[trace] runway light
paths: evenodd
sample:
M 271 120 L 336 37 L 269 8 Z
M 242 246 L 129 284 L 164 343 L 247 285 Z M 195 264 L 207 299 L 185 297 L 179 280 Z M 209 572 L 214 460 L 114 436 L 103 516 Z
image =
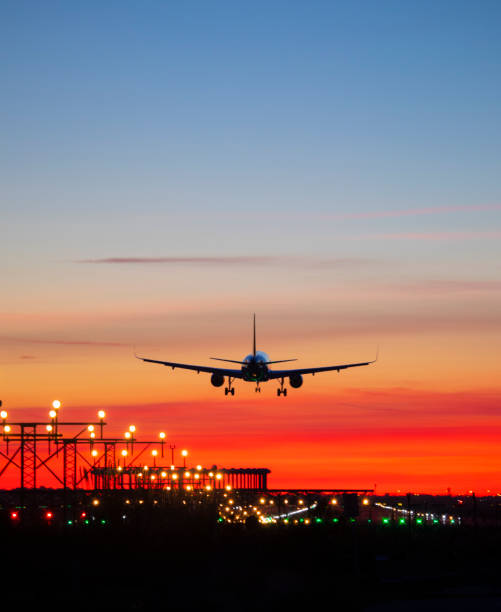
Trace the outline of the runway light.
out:
M 155 458 L 158 454 L 158 451 L 154 449 L 154 451 L 153 449 L 151 453 Z
M 11 519 L 15 520 L 19 518 L 19 516 L 17 512 L 13 511 L 12 513 L 11 511 L 10 517 L 11 515 Z
M 163 439 L 161 440 L 165 439 L 166 435 L 166 433 L 164 432 L 160 432 L 159 435 L 160 439 Z
M 340 522 L 339 521 L 339 518 L 333 518 L 333 522 L 336 523 Z
M 93 432 L 94 430 L 94 425 L 91 424 L 90 426 L 89 424 L 87 428 L 89 432 Z
M 52 425 L 46 425 L 46 428 L 47 432 L 51 432 L 53 428 Z
M 364 498 L 362 502 L 363 505 L 369 505 L 369 499 L 365 498 Z
M 382 519 L 382 523 L 385 524 L 389 524 L 390 520 L 390 519 L 386 517 Z
M 417 524 L 419 525 L 423 524 L 423 519 L 419 518 L 417 518 L 416 521 Z
M 11 426 L 9 425 L 5 425 L 4 428 L 4 433 L 7 433 L 11 432 Z
M 49 413 L 49 417 L 52 418 L 56 418 L 57 414 L 58 413 L 54 410 L 50 410 Z
M 98 418 L 100 419 L 104 419 L 106 415 L 104 410 L 99 410 L 98 413 Z
M 137 430 L 136 429 L 135 425 L 130 425 L 129 427 L 129 431 L 132 433 L 133 433 Z
M 93 505 L 96 506 L 100 504 L 98 503 L 100 503 L 98 499 L 94 499 L 92 502 Z
M 52 512 L 48 511 L 50 512 L 46 512 L 45 517 L 49 520 L 53 518 L 53 516 Z
M 6 419 L 8 415 L 7 411 L 3 410 L 0 412 L 0 416 L 2 419 Z
M 58 400 L 54 400 L 52 403 L 52 407 L 56 410 L 60 408 L 61 406 L 61 402 Z
M 98 455 L 98 451 L 94 449 L 94 450 L 91 451 L 91 455 L 94 457 L 96 457 Z
M 197 465 L 196 468 L 198 471 L 202 470 L 202 466 L 201 465 Z
M 124 435 L 124 436 L 126 439 L 130 439 L 132 434 L 131 433 L 130 431 L 126 431 Z
M 184 457 L 188 456 L 188 451 L 185 449 L 181 451 L 182 456 Z
M 400 518 L 399 520 L 399 524 L 401 525 L 405 525 L 406 523 L 406 522 L 405 518 Z

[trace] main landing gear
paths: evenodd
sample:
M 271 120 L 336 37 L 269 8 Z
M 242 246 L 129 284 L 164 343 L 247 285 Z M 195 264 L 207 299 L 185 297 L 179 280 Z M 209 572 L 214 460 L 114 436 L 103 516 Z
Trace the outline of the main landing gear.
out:
M 284 379 L 282 378 L 280 382 L 281 387 L 277 389 L 277 396 L 283 395 L 285 398 L 287 395 L 287 390 L 288 389 L 284 388 Z
M 259 383 L 258 383 L 255 389 L 255 390 L 256 393 L 260 393 L 261 392 L 261 388 L 259 387 Z
M 232 379 L 230 376 L 228 379 L 228 387 L 225 387 L 225 395 L 229 395 L 230 393 L 233 397 L 235 393 L 235 389 L 232 385 Z

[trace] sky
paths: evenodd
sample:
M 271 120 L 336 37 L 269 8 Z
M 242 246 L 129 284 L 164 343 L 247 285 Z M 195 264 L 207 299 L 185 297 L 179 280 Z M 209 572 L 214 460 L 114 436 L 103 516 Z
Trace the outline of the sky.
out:
M 0 6 L 1 145 L 0 150 L 1 215 L 0 396 L 12 419 L 44 418 L 54 397 L 61 399 L 66 417 L 92 419 L 99 408 L 107 410 L 110 430 L 119 435 L 132 421 L 146 437 L 165 429 L 171 442 L 189 449 L 194 462 L 230 467 L 269 467 L 271 486 L 374 487 L 379 491 L 416 490 L 427 492 L 500 490 L 501 384 L 500 380 L 501 316 L 501 38 L 501 7 L 497 1 L 265 2 L 92 1 L 81 3 L 4 0 Z M 278 399 L 274 381 L 255 394 L 252 384 L 236 383 L 236 397 L 227 398 L 201 374 L 170 370 L 134 359 L 133 351 L 156 359 L 207 364 L 211 356 L 241 359 L 250 351 L 253 313 L 257 314 L 258 346 L 274 359 L 298 358 L 298 368 L 372 359 L 379 345 L 379 361 L 372 366 L 305 378 L 303 387 Z

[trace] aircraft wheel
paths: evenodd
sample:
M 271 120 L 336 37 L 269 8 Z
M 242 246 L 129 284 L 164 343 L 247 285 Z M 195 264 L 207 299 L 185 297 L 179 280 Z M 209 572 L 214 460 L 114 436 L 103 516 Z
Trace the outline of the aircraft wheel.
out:
M 284 397 L 287 396 L 287 389 L 284 389 L 283 392 Z
M 225 395 L 228 395 L 228 388 L 225 388 L 224 392 L 225 390 Z
M 281 390 L 279 387 L 277 390 L 277 396 L 280 396 L 281 394 Z
M 233 388 L 232 387 L 231 392 L 231 393 L 233 397 L 235 393 L 235 389 Z

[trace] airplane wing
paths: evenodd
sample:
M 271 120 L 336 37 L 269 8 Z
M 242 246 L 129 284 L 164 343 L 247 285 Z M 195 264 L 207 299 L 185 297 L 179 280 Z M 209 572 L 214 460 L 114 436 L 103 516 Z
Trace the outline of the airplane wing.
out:
M 149 363 L 154 363 L 170 367 L 173 369 L 177 368 L 190 370 L 199 372 L 209 373 L 213 374 L 214 373 L 220 374 L 224 376 L 229 376 L 233 378 L 243 378 L 243 374 L 241 370 L 212 367 L 189 364 L 184 364 L 180 363 L 163 361 L 136 356 L 136 358 Z
M 358 363 L 336 365 L 332 366 L 318 367 L 298 369 L 280 370 L 269 371 L 269 379 L 285 378 L 294 374 L 314 374 L 318 372 L 335 371 L 340 371 L 340 370 L 354 367 L 365 366 L 374 363 L 376 359 L 371 361 Z

